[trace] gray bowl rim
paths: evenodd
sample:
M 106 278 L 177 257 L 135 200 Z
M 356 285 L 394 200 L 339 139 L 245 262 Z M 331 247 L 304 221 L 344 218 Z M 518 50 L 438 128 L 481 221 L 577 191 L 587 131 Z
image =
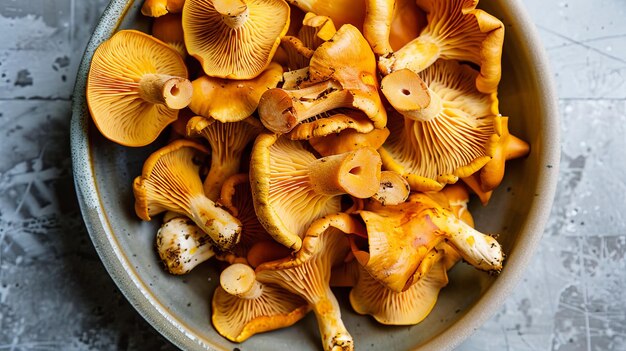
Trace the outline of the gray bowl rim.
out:
M 85 87 L 91 59 L 97 47 L 117 30 L 125 14 L 136 0 L 111 0 L 99 21 L 87 46 L 79 68 L 73 95 L 71 124 L 70 131 L 74 182 L 80 207 L 85 224 L 95 248 L 109 274 L 125 297 L 143 318 L 160 333 L 179 348 L 187 350 L 201 349 L 216 350 L 210 342 L 195 334 L 168 311 L 150 292 L 148 285 L 130 269 L 131 265 L 109 224 L 100 199 L 94 173 L 92 150 L 88 130 L 90 119 L 85 97 Z M 540 103 L 549 118 L 543 119 L 540 127 L 549 138 L 544 138 L 544 151 L 540 157 L 540 163 L 547 167 L 539 167 L 537 190 L 539 195 L 527 215 L 534 219 L 524 226 L 525 239 L 517 243 L 515 254 L 507 258 L 506 274 L 501 275 L 476 303 L 450 327 L 421 346 L 420 349 L 451 350 L 460 344 L 475 331 L 497 311 L 521 279 L 543 234 L 544 228 L 549 216 L 556 189 L 560 156 L 558 104 L 554 84 L 547 57 L 534 27 L 520 0 L 508 0 L 507 5 L 513 13 L 517 14 L 518 23 L 522 28 L 521 37 L 531 49 L 530 60 L 535 63 L 534 74 L 544 90 Z

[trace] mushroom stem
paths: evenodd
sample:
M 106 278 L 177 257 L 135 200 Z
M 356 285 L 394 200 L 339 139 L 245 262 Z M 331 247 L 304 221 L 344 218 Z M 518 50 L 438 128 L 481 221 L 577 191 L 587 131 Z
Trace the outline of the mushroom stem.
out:
M 238 29 L 245 23 L 248 18 L 249 14 L 249 10 L 245 2 L 241 0 L 214 0 L 213 3 L 215 9 L 222 17 L 223 22 L 228 26 L 233 29 Z
M 326 292 L 320 295 L 320 298 L 313 302 L 312 306 L 317 320 L 322 339 L 324 350 L 333 351 L 354 350 L 353 339 L 346 328 L 340 316 L 340 309 L 338 303 L 328 284 L 326 286 Z
M 190 200 L 190 210 L 192 219 L 203 231 L 207 233 L 220 249 L 225 250 L 229 250 L 239 242 L 241 230 L 241 225 L 240 221 L 225 210 L 216 206 L 215 203 L 205 196 L 196 196 Z
M 442 108 L 442 102 L 440 97 L 430 89 L 420 77 L 412 71 L 407 69 L 403 69 L 392 73 L 383 78 L 381 82 L 381 89 L 391 105 L 406 118 L 413 120 L 424 122 L 431 120 L 439 114 Z
M 466 223 L 460 220 L 455 215 L 435 215 L 430 218 L 435 225 L 440 228 L 445 228 L 445 231 L 450 234 L 449 239 L 451 244 L 456 248 L 463 259 L 476 268 L 481 270 L 490 271 L 501 271 L 504 256 L 501 245 L 493 237 L 484 234 L 476 230 Z
M 406 44 L 406 45 L 399 50 L 389 55 L 379 57 L 378 67 L 383 76 L 405 68 L 417 73 L 420 72 L 430 66 L 439 58 L 441 49 L 439 45 L 429 36 L 423 35 Z
M 331 195 L 338 195 L 347 193 L 358 198 L 367 198 L 373 196 L 378 190 L 380 184 L 381 160 L 379 155 L 376 150 L 370 147 L 364 147 L 351 152 L 335 155 L 323 157 L 312 162 L 309 166 L 309 178 L 312 189 L 318 194 Z
M 393 171 L 382 171 L 380 185 L 378 191 L 371 197 L 383 205 L 396 205 L 406 201 L 410 194 L 410 187 L 407 180 L 398 173 Z
M 263 284 L 257 281 L 254 270 L 250 266 L 240 263 L 235 263 L 226 268 L 220 275 L 220 283 L 222 288 L 228 293 L 237 297 L 249 300 L 259 298 L 263 292 Z
M 348 90 L 337 90 L 334 83 L 329 82 L 325 82 L 301 90 L 289 91 L 277 88 L 266 91 L 261 98 L 259 105 L 259 115 L 264 126 L 273 132 L 282 134 L 290 132 L 298 123 L 327 111 L 339 108 L 354 108 L 354 94 Z M 319 92 L 311 98 L 308 98 L 310 92 Z
M 155 104 L 164 104 L 169 108 L 178 110 L 188 106 L 191 100 L 193 90 L 191 82 L 185 78 L 177 77 L 165 74 L 144 74 L 139 81 L 139 94 L 141 98 L 148 102 Z

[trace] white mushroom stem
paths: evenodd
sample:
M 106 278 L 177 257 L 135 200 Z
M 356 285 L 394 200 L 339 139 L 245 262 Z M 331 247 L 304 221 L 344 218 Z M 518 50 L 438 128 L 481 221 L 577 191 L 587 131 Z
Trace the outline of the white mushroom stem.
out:
M 188 79 L 164 74 L 144 74 L 139 81 L 139 94 L 142 99 L 153 104 L 163 104 L 172 109 L 181 109 L 187 107 L 191 101 L 193 89 L 191 82 Z
M 391 105 L 406 118 L 417 121 L 424 122 L 431 120 L 439 115 L 443 107 L 441 99 L 437 94 L 432 91 L 416 73 L 407 69 L 403 69 L 392 73 L 383 78 L 381 82 L 381 89 Z
M 379 155 L 376 150 L 370 147 L 365 147 L 353 151 L 337 155 L 327 156 L 316 160 L 311 163 L 308 168 L 310 185 L 316 193 L 332 196 L 332 195 L 349 194 L 358 198 L 368 198 L 375 194 L 378 190 L 380 182 L 380 171 L 382 162 Z
M 254 271 L 250 266 L 239 263 L 235 263 L 226 268 L 220 275 L 220 283 L 223 289 L 230 294 L 245 299 L 255 299 L 260 297 L 263 292 L 263 285 L 256 280 L 256 276 Z
M 458 251 L 465 261 L 478 269 L 488 271 L 501 271 L 504 255 L 501 246 L 494 237 L 484 234 L 476 230 L 453 215 L 446 215 L 442 216 L 436 215 L 431 217 L 433 223 L 450 235 L 449 238 L 450 242 Z
M 157 233 L 156 240 L 157 250 L 162 261 L 170 273 L 179 275 L 188 273 L 199 264 L 209 259 L 215 255 L 213 248 L 207 235 L 203 232 L 187 218 L 183 217 L 176 217 L 163 224 Z
M 207 197 L 202 195 L 191 198 L 190 205 L 191 219 L 205 232 L 209 235 L 215 244 L 222 250 L 229 250 L 239 242 L 241 231 L 241 222 L 225 210 L 219 207 Z
M 223 22 L 228 26 L 233 29 L 237 29 L 241 27 L 247 20 L 249 16 L 249 10 L 245 2 L 240 0 L 213 0 L 213 4 L 216 10 L 222 17 Z

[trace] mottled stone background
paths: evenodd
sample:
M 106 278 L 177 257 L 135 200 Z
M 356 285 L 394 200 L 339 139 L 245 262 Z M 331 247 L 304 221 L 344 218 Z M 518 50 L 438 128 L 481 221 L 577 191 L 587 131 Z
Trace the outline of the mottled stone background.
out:
M 74 195 L 69 148 L 70 96 L 77 67 L 91 30 L 107 2 L 102 0 L 0 0 L 0 350 L 169 350 L 174 348 L 149 326 L 129 305 L 106 273 L 86 233 Z M 560 98 L 562 142 L 562 163 L 558 190 L 550 221 L 539 249 L 523 280 L 498 313 L 461 346 L 458 350 L 626 350 L 626 134 L 626 0 L 525 0 L 527 7 L 538 28 L 551 60 Z

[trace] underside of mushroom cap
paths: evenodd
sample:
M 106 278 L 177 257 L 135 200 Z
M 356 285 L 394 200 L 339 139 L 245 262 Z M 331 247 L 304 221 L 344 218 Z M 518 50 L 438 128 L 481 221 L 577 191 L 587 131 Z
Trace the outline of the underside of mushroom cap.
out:
M 165 211 L 171 211 L 183 214 L 193 220 L 203 231 L 209 235 L 217 247 L 222 250 L 227 250 L 233 247 L 238 242 L 241 230 L 241 223 L 234 217 L 205 196 L 199 174 L 199 169 L 208 155 L 208 150 L 201 145 L 192 141 L 181 139 L 175 141 L 151 154 L 145 162 L 142 171 L 142 175 L 135 178 L 133 185 L 133 191 L 135 195 L 135 209 L 138 216 L 145 220 L 150 220 L 152 216 Z
M 257 139 L 253 148 L 251 163 L 250 176 L 255 207 L 259 220 L 274 239 L 282 244 L 295 250 L 299 249 L 301 245 L 301 237 L 312 221 L 327 214 L 340 211 L 340 198 L 336 196 L 319 195 L 314 192 L 309 183 L 308 168 L 317 158 L 299 142 L 294 141 L 271 134 L 261 134 Z
M 443 184 L 456 182 L 459 177 L 466 177 L 477 171 L 491 159 L 486 153 L 486 145 L 491 135 L 496 133 L 494 124 L 497 114 L 497 100 L 494 94 L 484 94 L 477 92 L 472 82 L 477 72 L 467 65 L 461 65 L 453 61 L 439 61 L 420 74 L 430 93 L 440 101 L 440 107 L 432 111 L 430 120 L 420 121 L 404 117 L 396 113 L 390 114 L 389 123 L 390 136 L 380 151 L 386 169 L 394 170 L 406 177 L 413 190 L 422 191 L 440 190 Z
M 154 141 L 166 126 L 176 120 L 179 109 L 186 106 L 190 101 L 182 102 L 187 94 L 191 95 L 191 86 L 187 80 L 187 69 L 180 55 L 166 44 L 146 34 L 132 30 L 124 30 L 117 33 L 98 47 L 92 60 L 87 83 L 86 96 L 90 112 L 96 126 L 105 137 L 119 144 L 127 146 L 144 146 Z M 176 99 L 176 109 L 166 106 L 168 98 L 172 104 Z M 164 101 L 150 101 L 153 99 L 167 99 Z M 177 100 L 182 100 L 180 108 Z M 144 94 L 150 94 L 150 99 Z
M 429 252 L 438 244 L 444 241 L 445 237 L 438 235 L 438 229 L 430 220 L 427 215 L 429 207 L 427 204 L 404 203 L 394 206 L 370 205 L 371 210 L 365 210 L 357 212 L 367 226 L 367 235 L 366 239 L 351 236 L 352 252 L 361 265 L 376 279 L 392 291 L 399 292 L 406 290 L 411 286 L 420 265 Z
M 338 303 L 329 286 L 332 265 L 340 263 L 350 249 L 344 233 L 363 230 L 353 226 L 355 222 L 345 214 L 340 213 L 321 218 L 312 223 L 307 231 L 303 241 L 302 249 L 297 252 L 295 256 L 276 261 L 265 263 L 256 268 L 258 280 L 265 283 L 277 284 L 303 297 L 311 306 L 316 315 L 322 338 L 324 350 L 354 350 L 353 340 L 343 323 Z
M 242 3 L 245 8 L 242 13 L 223 14 L 218 11 L 225 11 L 214 4 L 216 0 L 187 0 L 183 12 L 183 25 L 185 32 L 185 42 L 189 53 L 200 61 L 206 74 L 215 77 L 234 79 L 250 79 L 255 77 L 263 71 L 269 64 L 280 42 L 280 38 L 286 33 L 289 27 L 290 7 L 282 0 L 248 0 Z
M 192 84 L 194 89 L 189 108 L 199 115 L 216 119 L 222 122 L 236 122 L 244 119 L 252 115 L 257 108 L 262 94 L 269 89 L 275 88 L 282 78 L 283 69 L 278 63 L 270 63 L 268 67 L 259 75 L 252 79 L 235 81 L 227 79 L 215 78 L 207 76 L 203 76 L 193 81 Z
M 212 322 L 217 331 L 223 336 L 234 342 L 242 342 L 256 334 L 290 326 L 305 316 L 310 310 L 308 303 L 301 297 L 273 284 L 261 284 L 256 281 L 253 269 L 241 264 L 230 265 L 221 275 L 221 285 L 216 288 L 212 301 Z M 240 292 L 240 297 L 233 291 L 227 291 L 226 288 L 234 288 L 226 283 L 222 279 L 235 280 L 236 288 L 245 288 L 240 281 L 250 279 L 257 291 L 249 292 Z M 251 270 L 249 274 L 229 271 L 236 267 L 243 267 Z
M 407 44 L 401 49 L 392 54 L 381 58 L 379 62 L 379 67 L 383 74 L 388 74 L 403 68 L 408 68 L 417 73 L 425 69 L 435 62 L 437 58 L 470 62 L 480 66 L 480 73 L 475 79 L 475 84 L 478 90 L 485 93 L 491 93 L 496 92 L 501 76 L 501 59 L 504 36 L 504 26 L 501 21 L 485 12 L 476 8 L 478 0 L 452 0 L 448 1 L 432 0 L 417 0 L 417 5 L 427 13 L 427 25 L 422 31 L 419 37 Z
M 219 198 L 223 182 L 229 177 L 239 172 L 243 151 L 250 144 L 263 129 L 261 124 L 254 116 L 238 122 L 224 123 L 208 118 L 197 116 L 189 120 L 187 127 L 187 134 L 191 136 L 200 136 L 206 139 L 211 147 L 211 165 L 208 173 L 204 181 L 204 190 L 207 197 L 213 201 L 215 201 Z
M 153 216 L 166 211 L 171 211 L 185 215 L 191 213 L 189 198 L 199 194 L 203 194 L 202 185 L 199 176 L 200 166 L 208 156 L 209 150 L 195 142 L 181 139 L 175 141 L 151 154 L 144 163 L 141 176 L 136 178 L 134 182 L 135 201 L 135 209 L 138 216 L 144 220 L 151 220 Z M 180 189 L 178 183 L 185 186 Z M 152 181 L 158 176 L 158 181 Z
M 440 290 L 448 284 L 448 278 L 442 252 L 435 255 L 439 256 L 428 271 L 405 291 L 401 292 L 395 292 L 387 288 L 370 275 L 366 270 L 361 267 L 358 282 L 350 293 L 350 302 L 356 313 L 372 315 L 379 323 L 387 325 L 414 325 L 425 319 L 435 305 Z

